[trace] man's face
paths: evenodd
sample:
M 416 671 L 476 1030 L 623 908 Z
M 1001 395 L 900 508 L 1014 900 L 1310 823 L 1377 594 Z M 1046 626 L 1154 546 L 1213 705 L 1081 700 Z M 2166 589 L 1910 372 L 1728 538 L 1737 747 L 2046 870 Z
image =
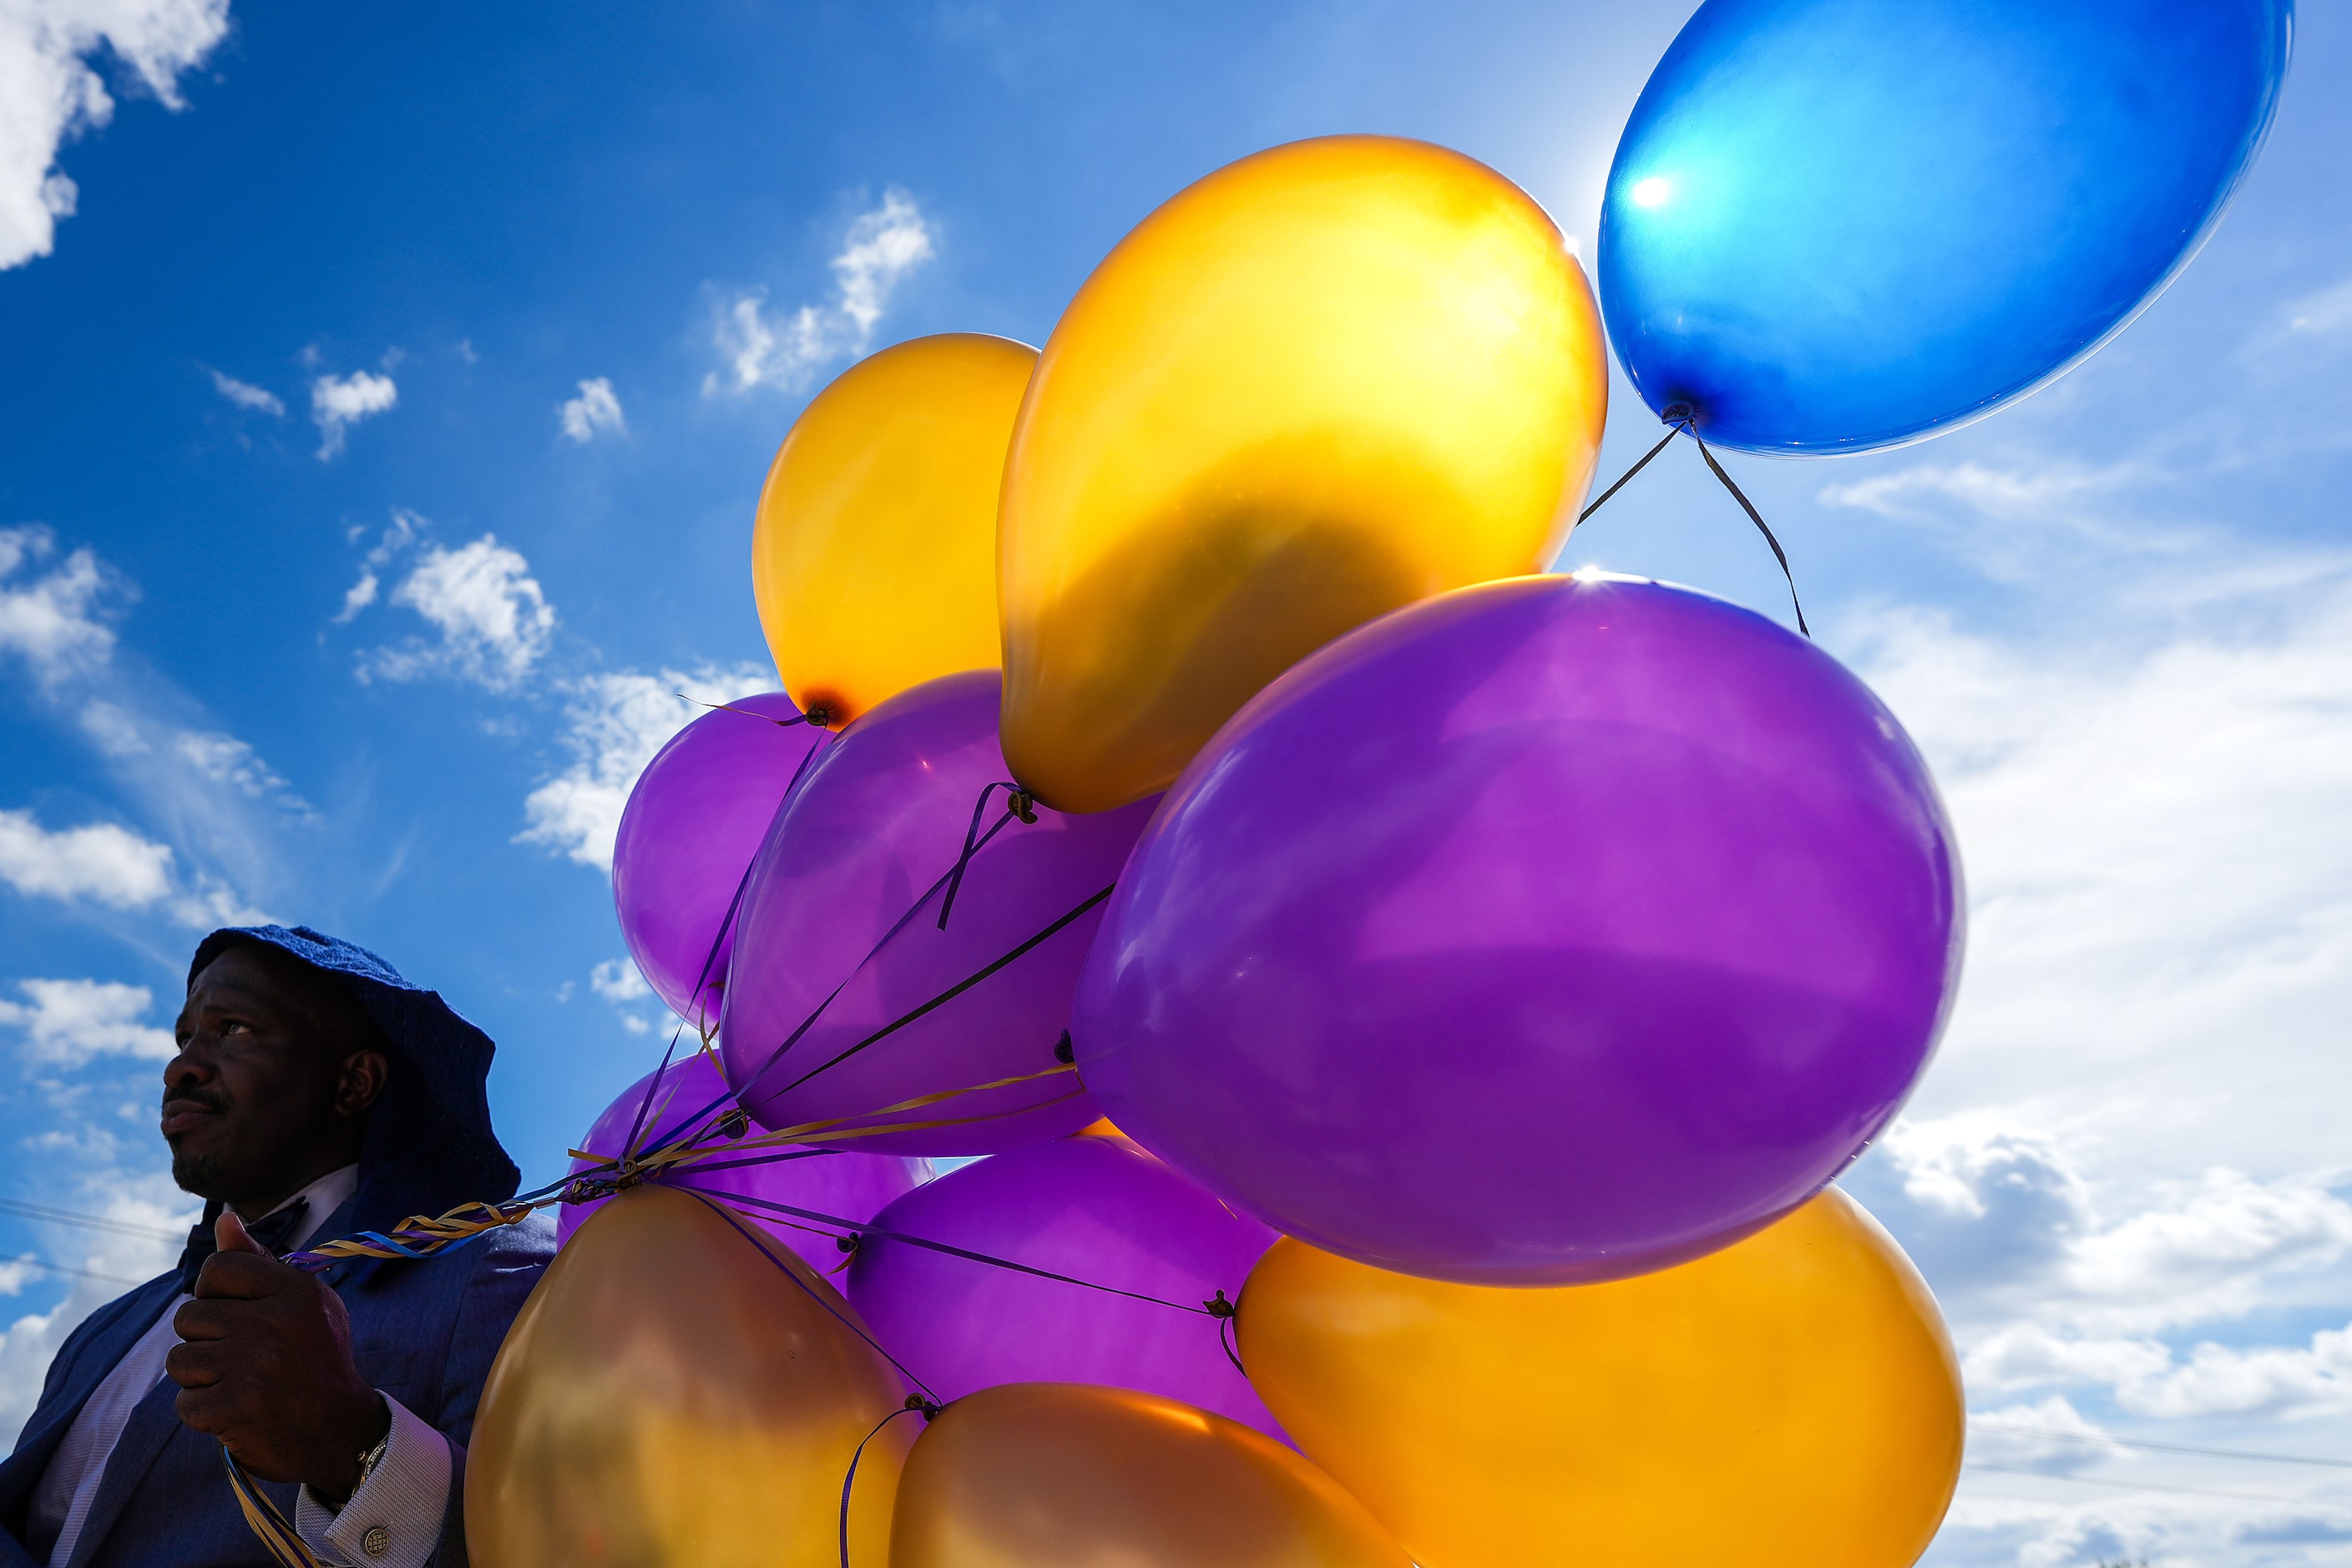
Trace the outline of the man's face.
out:
M 175 1028 L 179 1050 L 165 1070 L 161 1130 L 173 1152 L 173 1178 L 186 1192 L 238 1204 L 278 1199 L 356 1155 L 362 1116 L 381 1080 L 381 1055 L 373 1084 L 352 1085 L 352 1059 L 327 1035 L 299 980 L 246 947 L 233 945 L 194 977 Z

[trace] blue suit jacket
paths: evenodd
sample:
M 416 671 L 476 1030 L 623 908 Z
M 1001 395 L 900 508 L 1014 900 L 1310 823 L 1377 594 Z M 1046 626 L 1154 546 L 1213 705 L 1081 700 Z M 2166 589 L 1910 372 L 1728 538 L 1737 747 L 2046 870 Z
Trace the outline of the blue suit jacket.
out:
M 355 1362 L 362 1376 L 449 1437 L 456 1461 L 436 1568 L 464 1568 L 463 1490 L 465 1453 L 483 1384 L 503 1338 L 554 1251 L 553 1226 L 543 1214 L 442 1257 L 415 1261 L 362 1261 L 339 1265 L 324 1276 L 349 1310 Z M 134 1408 L 114 1449 L 71 1560 L 71 1568 L 212 1568 L 272 1563 L 229 1489 L 217 1440 L 183 1426 L 175 1414 L 176 1385 L 166 1377 Z M 176 1272 L 150 1282 L 100 1309 L 77 1329 L 52 1362 L 38 1405 L 0 1471 L 0 1568 L 29 1568 L 39 1562 L 24 1544 L 31 1497 L 49 1459 L 91 1392 L 178 1295 Z M 322 1238 L 350 1234 L 354 1205 L 347 1202 L 316 1233 Z M 290 1521 L 294 1514 L 296 1486 L 264 1485 Z

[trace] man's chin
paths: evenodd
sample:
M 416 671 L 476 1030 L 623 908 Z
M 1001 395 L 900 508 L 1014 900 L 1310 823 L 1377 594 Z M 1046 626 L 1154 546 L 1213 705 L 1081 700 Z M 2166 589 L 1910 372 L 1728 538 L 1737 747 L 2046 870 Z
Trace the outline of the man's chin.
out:
M 184 1152 L 174 1151 L 171 1170 L 173 1182 L 181 1190 L 209 1201 L 223 1197 L 220 1162 L 216 1155 L 209 1152 L 190 1151 Z

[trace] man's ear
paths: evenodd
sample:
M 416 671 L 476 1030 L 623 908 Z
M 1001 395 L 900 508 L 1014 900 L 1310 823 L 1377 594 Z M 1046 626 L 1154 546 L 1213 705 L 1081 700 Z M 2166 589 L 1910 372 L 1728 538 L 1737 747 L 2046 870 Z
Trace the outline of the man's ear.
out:
M 370 1049 L 352 1053 L 341 1061 L 334 1105 L 338 1115 L 353 1120 L 363 1117 L 381 1094 L 389 1078 L 389 1058 L 381 1051 Z

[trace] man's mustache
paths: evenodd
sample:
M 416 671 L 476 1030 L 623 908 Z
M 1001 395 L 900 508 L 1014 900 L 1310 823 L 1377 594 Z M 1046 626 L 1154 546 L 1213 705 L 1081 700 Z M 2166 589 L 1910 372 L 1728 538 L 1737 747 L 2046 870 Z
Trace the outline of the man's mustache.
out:
M 175 1105 L 184 1109 L 194 1107 L 216 1113 L 226 1109 L 226 1101 L 215 1092 L 191 1089 L 177 1090 L 166 1090 L 161 1103 L 161 1110 L 167 1114 Z

